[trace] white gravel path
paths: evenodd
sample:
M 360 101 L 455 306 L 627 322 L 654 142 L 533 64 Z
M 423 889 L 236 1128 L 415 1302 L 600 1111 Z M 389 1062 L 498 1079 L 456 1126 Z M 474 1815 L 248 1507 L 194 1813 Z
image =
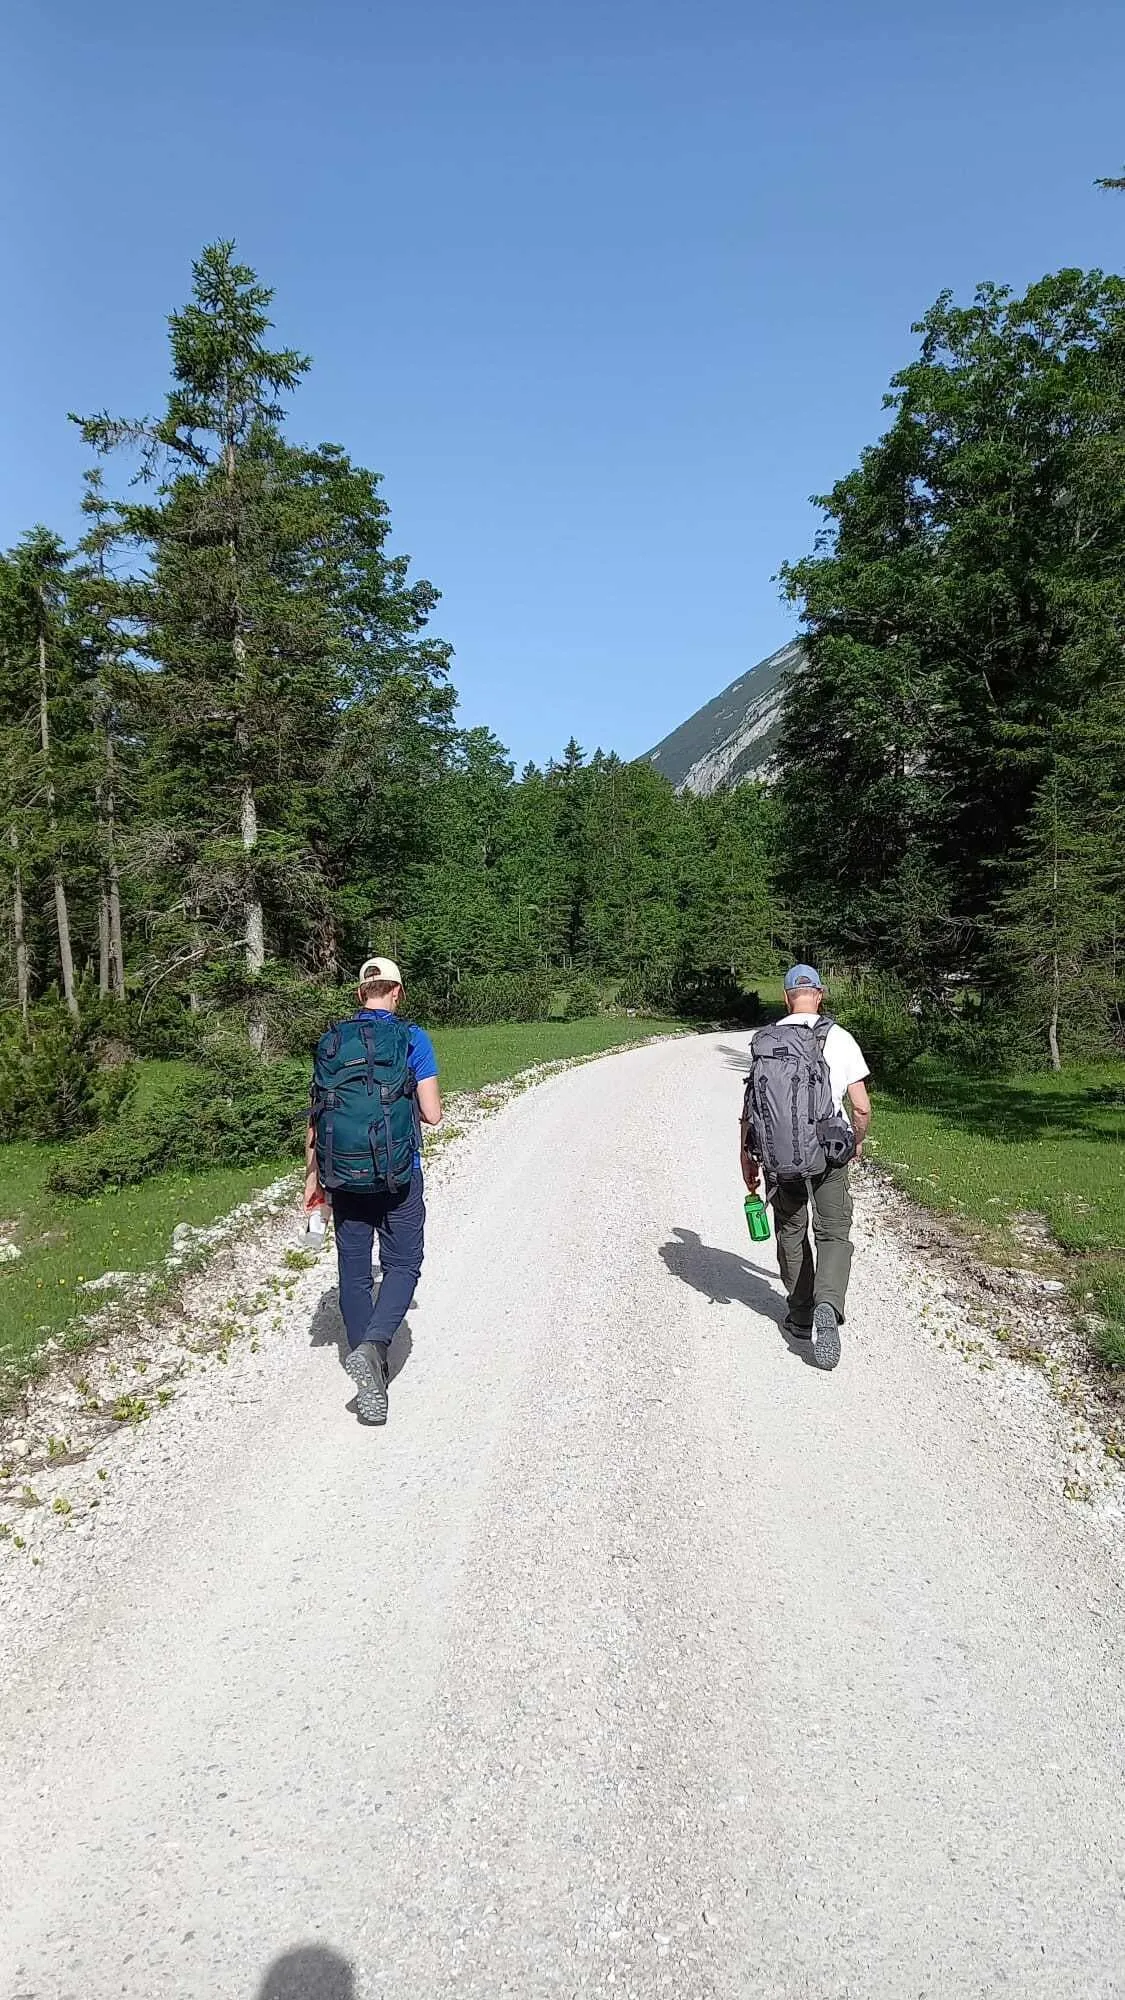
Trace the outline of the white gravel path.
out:
M 945 1341 L 938 1293 L 865 1209 L 840 1368 L 822 1376 L 785 1343 L 772 1251 L 748 1243 L 734 1158 L 739 1088 L 727 1037 L 658 1044 L 575 1070 L 531 1090 L 449 1152 L 431 1187 L 430 1255 L 385 1433 L 355 1423 L 324 1266 L 302 1276 L 284 1329 L 199 1379 L 123 1447 L 90 1541 L 63 1535 L 41 1570 L 6 1564 L 0 1594 L 12 1645 L 0 1703 L 0 1996 L 19 2000 L 440 2000 L 440 1996 L 660 1995 L 672 2000 L 950 2000 L 1009 1992 L 1023 2000 L 1096 2000 L 1125 1994 L 1122 1530 L 1113 1498 L 1079 1506 L 1064 1497 L 1075 1441 L 1040 1381 L 1011 1367 L 983 1373 Z

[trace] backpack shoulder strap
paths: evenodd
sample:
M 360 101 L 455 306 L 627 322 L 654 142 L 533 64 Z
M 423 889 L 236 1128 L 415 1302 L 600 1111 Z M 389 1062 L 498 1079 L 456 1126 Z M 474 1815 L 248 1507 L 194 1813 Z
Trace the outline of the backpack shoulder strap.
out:
M 832 1029 L 837 1025 L 833 1017 L 821 1014 L 813 1031 L 819 1053 L 823 1056 L 828 1036 Z

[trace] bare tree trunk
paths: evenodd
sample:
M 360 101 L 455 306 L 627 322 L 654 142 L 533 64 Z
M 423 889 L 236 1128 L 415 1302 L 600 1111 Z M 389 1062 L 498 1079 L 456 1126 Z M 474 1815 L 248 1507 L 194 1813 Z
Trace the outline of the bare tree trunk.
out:
M 103 999 L 109 996 L 110 988 L 110 939 L 108 891 L 104 879 L 99 899 L 99 996 Z
M 248 857 L 254 854 L 258 839 L 257 807 L 249 765 L 249 732 L 246 719 L 246 649 L 242 629 L 236 545 L 232 534 L 227 546 L 232 576 L 232 604 L 234 623 L 232 646 L 239 693 L 239 707 L 235 733 L 237 746 L 243 762 L 240 792 L 240 826 L 243 848 Z M 261 973 L 265 962 L 264 910 L 257 892 L 254 868 L 247 866 L 244 911 L 244 943 L 246 971 L 252 978 Z M 234 412 L 228 390 L 227 426 L 223 457 L 228 497 L 233 522 L 236 457 Z M 266 1030 L 259 999 L 255 996 L 251 1002 L 248 1026 L 250 1045 L 259 1055 L 265 1052 Z
M 79 1010 L 75 988 L 74 968 L 66 893 L 58 863 L 55 794 L 51 773 L 47 686 L 47 658 L 45 637 L 41 632 L 38 643 L 39 680 L 40 738 L 46 777 L 46 793 L 49 825 L 52 841 L 52 873 L 63 987 L 67 1006 L 72 1015 L 77 1019 Z
M 115 856 L 111 848 L 108 882 L 108 904 L 110 939 L 110 989 L 122 1000 L 125 996 L 125 978 L 121 921 L 119 873 Z
M 246 972 L 256 978 L 265 966 L 265 934 L 263 905 L 257 893 L 253 867 L 248 867 L 246 880 L 247 884 L 244 906 L 244 946 Z M 254 855 L 258 842 L 258 824 L 256 802 L 252 778 L 244 767 L 240 788 L 240 829 L 243 848 L 248 857 Z M 266 1029 L 259 998 L 251 999 L 248 1028 L 251 1047 L 259 1054 L 265 1053 Z M 240 718 L 236 731 L 236 742 L 244 756 L 248 751 L 248 732 L 244 720 Z M 245 664 L 245 646 L 240 634 L 236 634 L 234 645 L 235 656 L 241 671 Z
M 120 879 L 116 851 L 115 756 L 112 736 L 107 727 L 106 738 L 105 836 L 106 875 L 106 895 L 109 935 L 109 991 L 121 1000 L 125 995 L 125 981 L 120 902 Z
M 25 1027 L 29 1018 L 29 981 L 21 864 L 19 856 L 19 840 L 16 828 L 13 824 L 9 829 L 9 843 L 13 853 L 13 928 L 16 966 L 17 998 L 20 1011 Z
M 1057 1072 L 1062 1068 L 1058 1036 L 1060 1008 L 1060 958 L 1058 944 L 1059 914 L 1058 907 L 1059 879 L 1057 765 L 1053 775 L 1052 796 L 1053 806 L 1052 877 L 1052 917 L 1053 939 L 1052 966 L 1052 1003 L 1049 1027 L 1049 1045 L 1052 1069 Z

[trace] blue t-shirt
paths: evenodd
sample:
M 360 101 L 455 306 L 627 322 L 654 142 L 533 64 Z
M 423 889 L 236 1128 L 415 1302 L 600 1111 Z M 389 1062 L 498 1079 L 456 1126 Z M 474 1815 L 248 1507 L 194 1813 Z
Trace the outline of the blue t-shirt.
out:
M 409 1064 L 415 1083 L 438 1076 L 438 1065 L 433 1043 L 428 1033 L 415 1024 L 409 1023 Z M 376 1019 L 392 1020 L 399 1018 L 389 1010 L 380 1008 L 361 1010 L 355 1018 L 361 1020 L 373 1015 Z M 421 1165 L 420 1130 L 419 1143 L 415 1152 L 414 1166 L 417 1171 Z M 420 1123 L 416 1116 L 416 1125 Z

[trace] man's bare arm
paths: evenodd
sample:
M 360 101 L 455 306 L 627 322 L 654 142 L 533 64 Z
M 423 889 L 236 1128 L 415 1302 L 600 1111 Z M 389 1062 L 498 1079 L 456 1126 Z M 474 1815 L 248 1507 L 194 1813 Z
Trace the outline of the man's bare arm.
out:
M 308 1212 L 320 1205 L 323 1198 L 323 1192 L 320 1187 L 316 1157 L 315 1127 L 311 1119 L 307 1125 L 305 1151 L 305 1179 L 303 1195 L 303 1209 Z
M 435 1127 L 441 1125 L 443 1114 L 439 1086 L 436 1076 L 418 1080 L 416 1088 L 418 1106 L 422 1122 L 428 1126 Z
M 856 1136 L 856 1150 L 854 1158 L 858 1161 L 862 1160 L 864 1141 L 871 1121 L 871 1104 L 866 1082 L 862 1081 L 850 1085 L 847 1092 L 852 1125 Z
M 744 1113 L 740 1121 L 740 1165 L 745 1185 L 750 1193 L 755 1193 L 758 1188 L 761 1168 L 750 1152 L 748 1119 Z

